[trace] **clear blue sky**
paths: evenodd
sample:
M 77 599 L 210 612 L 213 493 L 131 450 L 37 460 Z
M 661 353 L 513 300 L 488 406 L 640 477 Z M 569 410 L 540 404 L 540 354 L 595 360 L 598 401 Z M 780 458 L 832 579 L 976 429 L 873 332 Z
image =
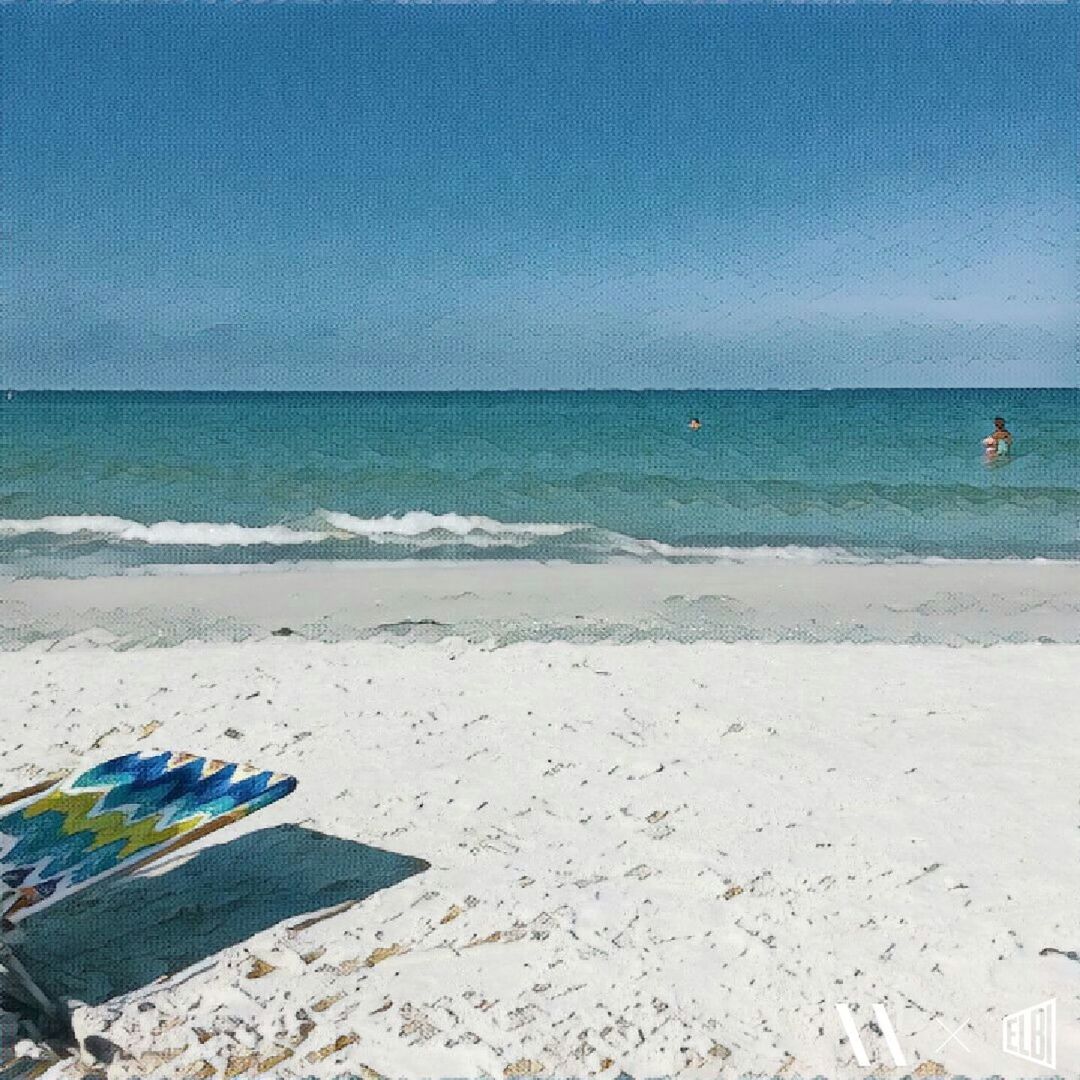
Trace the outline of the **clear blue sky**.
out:
M 1076 6 L 300 6 L 0 5 L 0 383 L 33 387 L 470 388 L 602 386 L 1076 385 L 1078 12 Z

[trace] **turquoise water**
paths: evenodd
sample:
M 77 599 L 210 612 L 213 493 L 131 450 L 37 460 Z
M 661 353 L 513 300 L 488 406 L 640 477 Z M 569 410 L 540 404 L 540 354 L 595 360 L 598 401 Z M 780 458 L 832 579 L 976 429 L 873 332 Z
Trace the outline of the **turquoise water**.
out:
M 1080 390 L 1008 390 L 986 391 L 622 392 L 403 394 L 21 393 L 0 404 L 0 569 L 13 574 L 77 575 L 148 565 L 281 562 L 317 559 L 518 558 L 605 561 L 784 557 L 810 560 L 944 558 L 1077 558 L 1080 554 Z M 987 468 L 980 443 L 1001 413 L 1016 438 L 1013 461 Z M 690 416 L 702 418 L 701 431 L 687 430 Z

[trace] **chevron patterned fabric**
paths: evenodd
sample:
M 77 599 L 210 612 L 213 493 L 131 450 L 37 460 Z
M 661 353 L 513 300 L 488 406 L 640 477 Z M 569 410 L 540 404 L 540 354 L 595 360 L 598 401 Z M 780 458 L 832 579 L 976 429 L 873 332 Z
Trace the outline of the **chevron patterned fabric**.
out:
M 278 800 L 293 791 L 297 781 L 291 776 L 183 753 L 165 752 L 123 755 L 0 809 L 0 917 L 10 924 L 105 877 L 130 870 Z

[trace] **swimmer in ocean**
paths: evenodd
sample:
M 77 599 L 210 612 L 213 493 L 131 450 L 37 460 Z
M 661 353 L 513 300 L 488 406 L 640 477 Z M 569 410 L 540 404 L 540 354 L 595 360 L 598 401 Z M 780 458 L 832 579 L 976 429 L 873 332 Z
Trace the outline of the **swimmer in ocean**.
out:
M 995 430 L 990 437 L 994 441 L 995 451 L 999 453 L 1008 451 L 1012 443 L 1012 437 L 1010 432 L 1006 428 L 1006 422 L 1004 418 L 1000 417 L 994 417 Z M 1003 442 L 1007 445 L 1003 448 L 999 445 Z
M 689 421 L 689 429 L 695 431 L 700 429 L 702 425 L 699 419 L 695 417 Z
M 1005 425 L 1006 423 L 1003 417 L 996 417 L 994 421 L 995 431 L 982 441 L 985 448 L 985 457 L 988 463 L 1003 458 L 1011 451 L 1012 437 Z

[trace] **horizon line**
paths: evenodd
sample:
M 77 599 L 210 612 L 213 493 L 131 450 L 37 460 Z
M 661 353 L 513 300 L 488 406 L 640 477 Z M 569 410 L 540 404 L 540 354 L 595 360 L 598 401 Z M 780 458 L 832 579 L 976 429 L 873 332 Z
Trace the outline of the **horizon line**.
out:
M 383 394 L 501 394 L 646 393 L 825 393 L 849 391 L 868 392 L 969 391 L 1080 390 L 1080 384 L 1006 384 L 1000 385 L 825 386 L 795 387 L 683 386 L 632 387 L 608 386 L 586 387 L 428 388 L 272 388 L 236 387 L 231 388 L 197 387 L 164 388 L 150 387 L 110 387 L 88 388 L 66 387 L 4 387 L 0 394 L 158 394 L 310 394 Z

